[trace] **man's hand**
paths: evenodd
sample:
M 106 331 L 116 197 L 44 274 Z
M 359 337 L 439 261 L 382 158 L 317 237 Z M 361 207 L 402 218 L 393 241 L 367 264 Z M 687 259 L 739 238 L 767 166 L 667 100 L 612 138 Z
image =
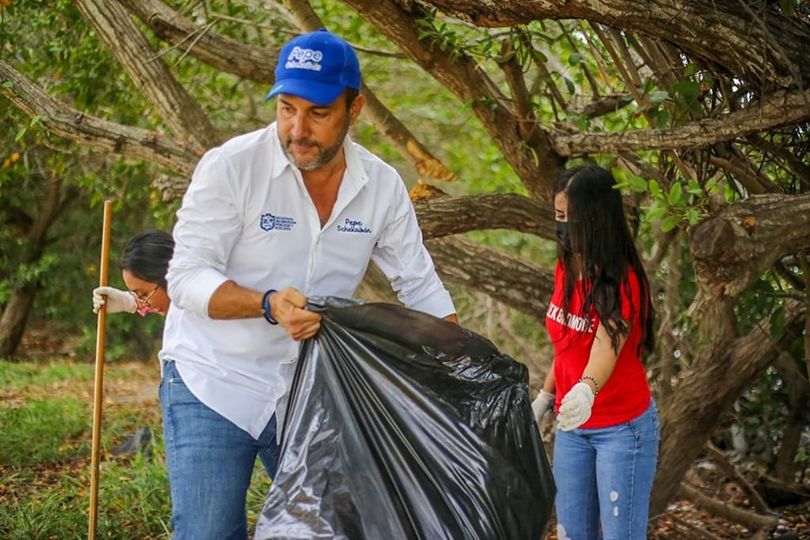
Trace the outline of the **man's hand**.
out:
M 315 336 L 320 327 L 321 315 L 304 309 L 307 303 L 307 297 L 296 288 L 289 288 L 273 293 L 270 297 L 271 315 L 287 332 L 294 340 L 299 341 Z
M 136 310 L 136 302 L 134 296 L 128 292 L 119 290 L 115 288 L 106 286 L 102 286 L 93 290 L 92 296 L 94 313 L 98 313 L 101 307 L 105 305 L 107 314 L 122 312 L 134 313 Z
M 558 426 L 562 431 L 569 431 L 578 428 L 590 418 L 593 404 L 595 397 L 592 389 L 586 382 L 579 382 L 573 386 L 569 392 L 564 396 L 559 410 L 558 421 Z
M 545 414 L 551 409 L 555 396 L 554 394 L 542 389 L 540 391 L 532 403 L 532 410 L 539 429 L 541 421 Z

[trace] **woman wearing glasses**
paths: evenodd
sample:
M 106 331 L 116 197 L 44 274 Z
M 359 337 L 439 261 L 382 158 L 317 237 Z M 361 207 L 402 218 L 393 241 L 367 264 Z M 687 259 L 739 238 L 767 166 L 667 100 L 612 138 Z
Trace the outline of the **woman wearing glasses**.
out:
M 102 306 L 107 305 L 107 313 L 116 313 L 120 312 L 139 313 L 142 317 L 152 312 L 165 316 L 169 308 L 170 300 L 167 294 L 166 272 L 175 247 L 173 239 L 168 233 L 157 230 L 147 230 L 133 236 L 125 246 L 122 257 L 122 278 L 129 291 L 124 291 L 108 286 L 99 287 L 93 290 L 93 306 L 96 313 Z

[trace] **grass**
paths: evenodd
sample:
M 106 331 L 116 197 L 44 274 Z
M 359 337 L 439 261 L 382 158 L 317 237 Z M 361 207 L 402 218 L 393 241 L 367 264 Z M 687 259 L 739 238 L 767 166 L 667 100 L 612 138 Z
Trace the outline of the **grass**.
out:
M 0 361 L 0 538 L 14 540 L 79 539 L 87 537 L 92 413 L 93 365 L 72 362 L 15 363 Z M 100 469 L 98 539 L 162 539 L 170 537 L 170 502 L 157 394 L 158 374 L 156 366 L 140 363 L 108 364 L 105 370 L 105 399 L 102 429 L 102 460 Z M 151 429 L 154 439 L 151 456 L 139 454 L 118 458 L 108 452 L 144 425 Z M 260 465 L 255 470 L 248 496 L 248 523 L 255 524 L 269 487 L 269 480 Z
M 58 399 L 35 399 L 20 406 L 3 406 L 0 410 L 0 425 L 4 426 L 0 434 L 0 463 L 13 466 L 33 465 L 74 458 L 79 452 L 75 442 L 86 431 L 86 405 L 75 397 Z

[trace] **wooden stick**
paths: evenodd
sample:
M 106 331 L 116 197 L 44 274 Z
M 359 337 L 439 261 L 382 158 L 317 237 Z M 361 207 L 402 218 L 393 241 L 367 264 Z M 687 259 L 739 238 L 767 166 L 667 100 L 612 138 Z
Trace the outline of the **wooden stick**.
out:
M 689 499 L 697 505 L 715 515 L 743 525 L 753 531 L 758 529 L 765 528 L 772 530 L 778 523 L 778 519 L 774 517 L 755 513 L 712 498 L 703 494 L 697 489 L 683 482 L 680 487 L 680 494 Z
M 726 474 L 748 493 L 751 502 L 759 512 L 766 513 L 772 512 L 770 508 L 756 489 L 734 465 L 730 460 L 729 457 L 709 440 L 707 447 L 710 457 L 719 464 Z
M 103 378 L 105 349 L 106 305 L 98 310 L 94 389 L 94 399 L 91 454 L 91 487 L 89 511 L 89 517 L 88 540 L 95 540 L 98 511 L 99 461 L 103 395 Z M 112 210 L 112 202 L 107 200 L 104 204 L 99 286 L 107 286 L 109 277 L 109 257 Z

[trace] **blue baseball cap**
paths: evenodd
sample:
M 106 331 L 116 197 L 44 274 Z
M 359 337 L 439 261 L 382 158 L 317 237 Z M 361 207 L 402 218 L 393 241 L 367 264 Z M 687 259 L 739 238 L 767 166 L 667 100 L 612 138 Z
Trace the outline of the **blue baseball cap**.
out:
M 359 90 L 361 79 L 359 63 L 355 52 L 347 42 L 323 28 L 317 31 L 302 35 L 293 39 L 282 48 L 275 71 L 275 82 L 266 97 L 267 100 L 279 94 L 291 94 L 305 99 L 317 105 L 328 105 L 338 98 L 345 89 L 350 88 Z

